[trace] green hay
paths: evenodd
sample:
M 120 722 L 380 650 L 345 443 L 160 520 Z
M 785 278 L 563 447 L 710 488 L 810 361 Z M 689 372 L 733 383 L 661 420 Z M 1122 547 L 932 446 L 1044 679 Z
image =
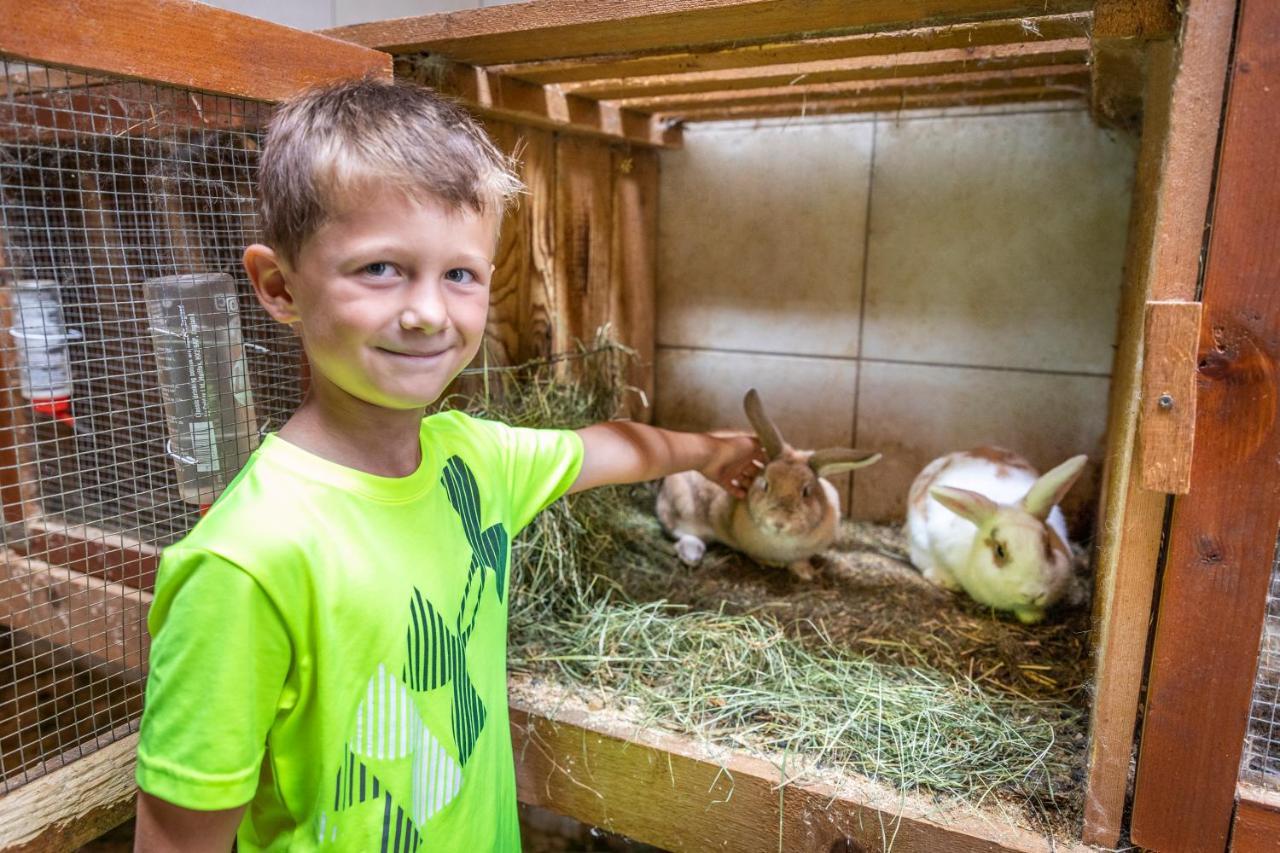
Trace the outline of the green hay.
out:
M 1017 685 L 978 680 L 946 663 L 946 642 L 933 651 L 907 637 L 883 636 L 859 646 L 876 654 L 861 654 L 833 640 L 823 621 L 778 618 L 770 607 L 735 613 L 728 602 L 687 604 L 691 570 L 679 563 L 652 513 L 651 488 L 603 488 L 565 498 L 542 513 L 514 543 L 510 649 L 511 668 L 600 695 L 653 723 L 730 747 L 804 756 L 810 768 L 859 773 L 904 789 L 956 796 L 978 805 L 992 797 L 1019 805 L 1037 823 L 1052 811 L 1054 825 L 1078 815 L 1084 712 L 1078 705 L 1082 692 L 1032 699 Z M 577 427 L 603 419 L 620 407 L 629 352 L 599 341 L 571 358 L 519 367 L 481 370 L 463 379 L 470 386 L 446 404 L 522 426 Z M 958 607 L 949 596 L 943 606 L 956 617 L 947 626 L 967 636 L 987 622 L 1019 644 L 1026 629 L 1000 622 L 979 609 Z M 744 558 L 721 554 L 721 562 Z M 1030 665 L 1033 674 L 1048 666 Z

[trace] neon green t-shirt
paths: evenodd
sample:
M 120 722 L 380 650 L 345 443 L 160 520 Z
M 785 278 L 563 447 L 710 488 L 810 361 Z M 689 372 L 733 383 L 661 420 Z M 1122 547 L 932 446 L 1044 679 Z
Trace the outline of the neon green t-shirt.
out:
M 506 687 L 507 592 L 511 537 L 574 482 L 582 462 L 582 442 L 573 432 L 518 429 L 448 411 L 423 420 L 422 463 L 408 478 L 379 477 L 337 465 L 270 435 L 192 533 L 164 552 L 148 622 L 153 637 L 136 776 L 140 789 L 180 806 L 210 811 L 250 803 L 238 833 L 239 850 L 475 851 L 520 849 Z

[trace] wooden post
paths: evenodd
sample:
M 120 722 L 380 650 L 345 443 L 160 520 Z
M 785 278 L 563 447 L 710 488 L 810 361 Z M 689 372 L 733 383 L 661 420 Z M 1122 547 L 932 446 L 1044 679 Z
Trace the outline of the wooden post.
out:
M 1199 401 L 1190 493 L 1175 499 L 1153 648 L 1130 834 L 1136 844 L 1164 851 L 1223 850 L 1227 843 L 1280 516 L 1280 287 L 1280 244 L 1274 238 L 1280 226 L 1280 114 L 1274 107 L 1275 92 L 1280 91 L 1280 6 L 1269 0 L 1243 0 L 1240 5 L 1203 292 L 1204 313 L 1199 366 Z

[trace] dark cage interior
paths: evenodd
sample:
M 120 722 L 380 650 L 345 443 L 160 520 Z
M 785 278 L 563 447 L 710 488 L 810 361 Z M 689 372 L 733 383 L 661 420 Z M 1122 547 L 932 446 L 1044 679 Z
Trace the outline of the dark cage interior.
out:
M 139 685 L 146 641 L 142 620 L 159 550 L 185 533 L 264 431 L 278 427 L 301 398 L 300 348 L 291 333 L 260 310 L 240 266 L 240 253 L 258 230 L 253 176 L 269 104 L 48 68 L 0 55 L 0 371 L 0 465 L 5 511 L 0 622 L 18 632 L 28 629 L 71 651 L 66 677 L 33 686 L 20 678 L 27 661 L 48 653 L 15 632 L 0 649 L 0 687 L 21 707 L 59 708 L 55 721 L 25 717 L 2 733 L 3 791 L 25 782 L 39 763 L 71 750 L 88 738 L 136 721 L 137 695 L 119 696 L 120 678 Z M 219 409 L 238 412 L 239 443 L 220 433 Z M 190 291 L 191 285 L 221 294 L 215 301 Z M 166 310 L 185 324 L 175 333 Z

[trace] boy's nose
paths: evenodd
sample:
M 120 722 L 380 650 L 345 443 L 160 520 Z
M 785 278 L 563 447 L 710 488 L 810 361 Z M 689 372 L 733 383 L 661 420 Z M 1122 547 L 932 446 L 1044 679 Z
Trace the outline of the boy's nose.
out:
M 448 324 L 448 316 L 441 288 L 433 283 L 424 282 L 412 288 L 409 301 L 402 309 L 400 316 L 400 325 L 405 330 L 419 329 L 431 332 L 437 331 Z

